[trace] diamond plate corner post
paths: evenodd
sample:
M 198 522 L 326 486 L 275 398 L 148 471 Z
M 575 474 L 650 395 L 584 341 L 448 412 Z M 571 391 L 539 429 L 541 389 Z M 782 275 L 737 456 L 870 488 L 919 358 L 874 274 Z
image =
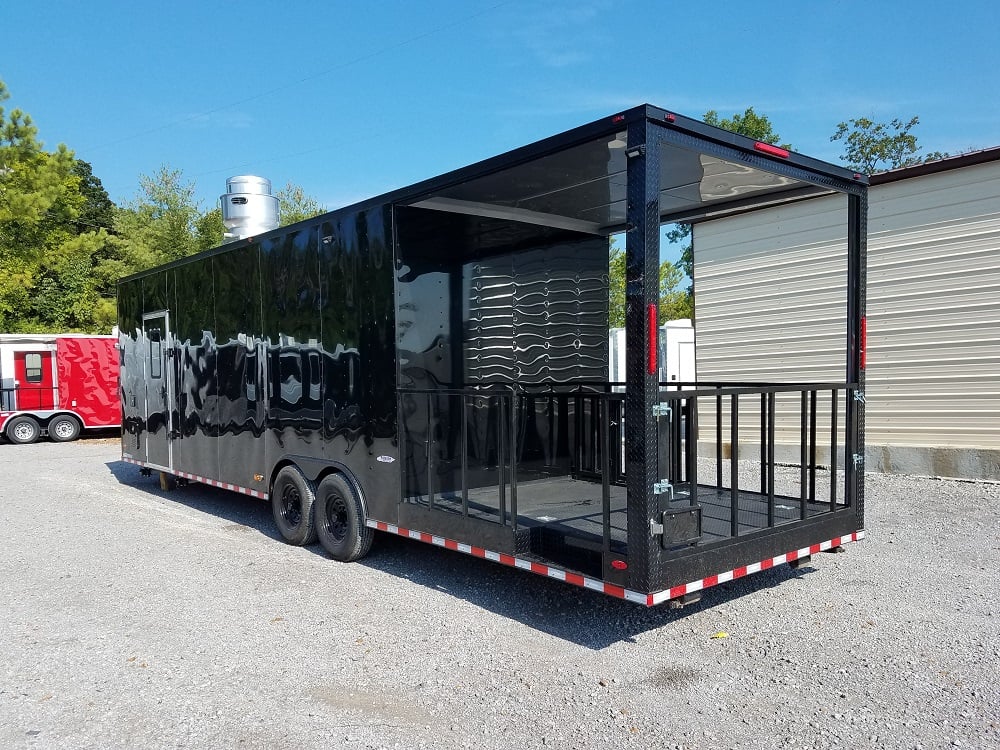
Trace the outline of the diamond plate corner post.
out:
M 653 485 L 657 480 L 657 430 L 652 408 L 658 397 L 658 372 L 650 373 L 647 366 L 650 341 L 648 306 L 657 304 L 659 292 L 659 233 L 660 147 L 653 128 L 646 118 L 628 126 L 626 268 L 626 435 L 627 537 L 630 587 L 641 592 L 651 592 L 661 576 L 659 562 L 660 552 L 657 538 L 652 535 L 650 523 L 658 509 L 658 502 L 653 493 Z
M 865 385 L 865 369 L 862 363 L 863 334 L 861 321 L 866 315 L 867 251 L 867 213 L 868 201 L 867 188 L 861 187 L 860 192 L 848 194 L 848 360 L 847 382 L 857 384 L 858 391 L 864 392 Z M 854 505 L 858 528 L 864 528 L 865 420 L 865 402 L 852 398 L 847 398 L 847 427 L 854 445 L 854 452 L 862 458 L 861 464 L 856 464 L 845 455 L 845 467 L 847 478 L 848 501 Z

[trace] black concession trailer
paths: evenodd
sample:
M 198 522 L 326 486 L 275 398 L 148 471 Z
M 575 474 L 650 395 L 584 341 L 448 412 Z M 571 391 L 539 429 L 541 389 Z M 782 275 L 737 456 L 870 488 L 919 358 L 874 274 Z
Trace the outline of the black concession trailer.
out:
M 124 458 L 167 480 L 196 480 L 270 501 L 281 535 L 294 544 L 319 540 L 334 558 L 351 561 L 367 553 L 375 530 L 398 534 L 647 605 L 691 601 L 701 589 L 857 540 L 863 535 L 864 305 L 867 180 L 862 175 L 644 105 L 413 186 L 129 277 L 118 285 Z M 839 280 L 847 328 L 841 324 L 843 380 L 797 383 L 747 372 L 738 382 L 659 382 L 656 356 L 661 226 L 673 222 L 704 222 L 775 205 L 834 197 L 846 278 Z M 625 235 L 627 379 L 613 384 L 608 377 L 609 236 Z

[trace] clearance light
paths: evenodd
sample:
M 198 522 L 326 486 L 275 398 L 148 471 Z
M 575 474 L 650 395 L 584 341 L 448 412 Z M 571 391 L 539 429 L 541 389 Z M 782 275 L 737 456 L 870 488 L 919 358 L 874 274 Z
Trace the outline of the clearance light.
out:
M 757 151 L 782 158 L 788 158 L 791 153 L 787 150 L 771 144 L 762 142 L 756 142 L 754 147 Z
M 623 560 L 616 560 L 611 560 L 611 567 L 617 570 L 624 570 L 628 568 L 627 562 Z
M 675 115 L 671 113 L 667 113 L 664 119 L 668 122 L 672 123 L 676 121 L 676 117 Z
M 647 365 L 649 374 L 656 374 L 658 362 L 657 349 L 658 313 L 656 304 L 649 304 L 647 309 L 648 317 L 647 323 L 648 329 L 648 356 Z
M 625 120 L 625 116 L 624 114 L 620 114 L 613 117 L 612 118 L 612 122 L 615 123 L 623 122 Z

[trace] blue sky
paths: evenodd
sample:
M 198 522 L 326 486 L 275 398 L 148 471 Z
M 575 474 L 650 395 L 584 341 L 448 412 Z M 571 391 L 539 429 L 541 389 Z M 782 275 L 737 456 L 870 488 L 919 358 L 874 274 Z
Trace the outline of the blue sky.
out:
M 993 2 L 740 2 L 448 0 L 437 2 L 213 2 L 125 3 L 95 2 L 6 2 L 0 10 L 0 76 L 13 94 L 7 105 L 31 113 L 48 148 L 62 141 L 91 165 L 116 203 L 136 196 L 139 177 L 164 165 L 181 170 L 205 208 L 213 206 L 229 175 L 251 173 L 269 177 L 277 188 L 291 181 L 331 209 L 436 175 L 647 101 L 695 118 L 714 108 L 724 117 L 751 105 L 771 118 L 782 139 L 808 155 L 836 162 L 843 149 L 828 140 L 839 121 L 864 115 L 881 120 L 921 116 L 917 134 L 924 149 L 957 152 L 1000 144 L 1000 4 Z

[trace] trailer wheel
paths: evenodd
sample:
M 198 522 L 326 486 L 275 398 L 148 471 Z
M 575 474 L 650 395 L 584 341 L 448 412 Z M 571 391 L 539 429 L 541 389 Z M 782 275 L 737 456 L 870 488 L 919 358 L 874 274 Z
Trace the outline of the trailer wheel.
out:
M 56 442 L 69 442 L 75 440 L 79 437 L 81 430 L 81 426 L 79 421 L 75 417 L 67 415 L 61 415 L 54 418 L 49 422 L 48 429 L 49 437 Z
M 10 441 L 17 444 L 30 444 L 36 442 L 41 434 L 41 430 L 38 422 L 33 418 L 29 416 L 19 416 L 10 420 L 6 427 L 5 434 Z
M 284 539 L 292 545 L 307 545 L 317 541 L 314 516 L 315 491 L 312 484 L 296 466 L 284 466 L 277 475 L 271 489 L 271 499 L 273 516 L 278 529 Z
M 374 536 L 374 530 L 366 526 L 366 515 L 360 498 L 352 485 L 341 474 L 331 474 L 322 480 L 317 491 L 316 520 L 319 540 L 324 548 L 334 559 L 344 562 L 354 561 L 366 555 L 370 549 Z

